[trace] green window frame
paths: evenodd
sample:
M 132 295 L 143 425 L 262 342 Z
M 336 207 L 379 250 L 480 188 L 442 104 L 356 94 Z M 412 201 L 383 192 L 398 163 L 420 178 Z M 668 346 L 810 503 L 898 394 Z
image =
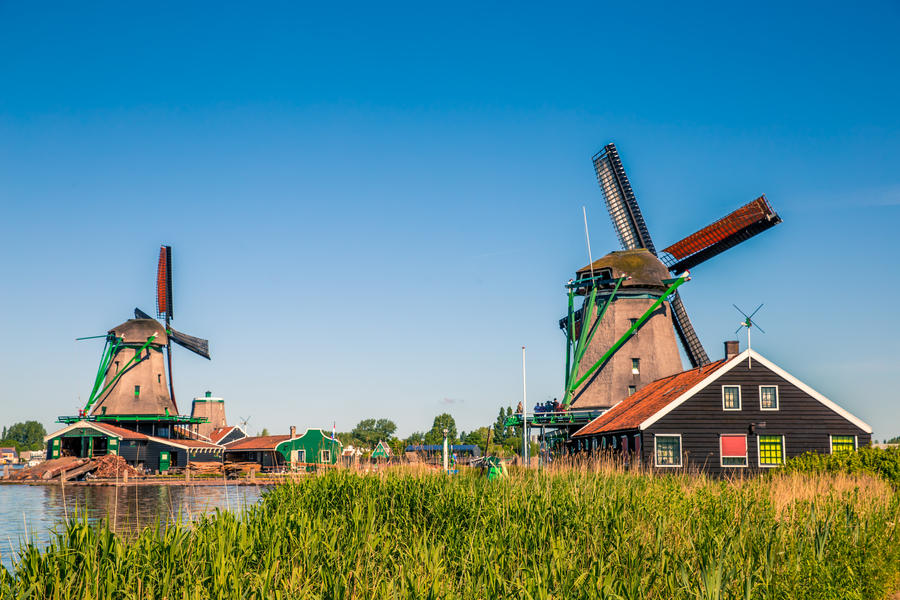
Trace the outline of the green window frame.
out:
M 654 447 L 655 465 L 658 467 L 682 467 L 682 441 L 681 434 L 656 434 L 654 437 Z
M 850 435 L 832 435 L 830 438 L 831 454 L 835 454 L 848 452 L 852 452 L 856 450 L 856 436 Z
M 723 410 L 728 411 L 739 411 L 742 409 L 741 396 L 741 385 L 722 385 L 722 400 Z
M 758 455 L 760 467 L 767 467 L 780 466 L 784 464 L 784 435 L 762 435 L 757 437 L 758 443 Z
M 775 411 L 779 410 L 778 386 L 770 385 L 765 385 L 763 386 L 759 386 L 760 402 L 760 410 L 771 410 Z

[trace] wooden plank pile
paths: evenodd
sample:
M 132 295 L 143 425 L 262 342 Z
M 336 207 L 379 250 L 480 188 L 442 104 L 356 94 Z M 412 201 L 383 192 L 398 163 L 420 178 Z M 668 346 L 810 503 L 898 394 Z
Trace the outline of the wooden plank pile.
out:
M 206 475 L 223 474 L 223 464 L 220 462 L 204 462 L 190 461 L 187 467 L 187 471 L 192 475 Z
M 128 464 L 123 457 L 116 455 L 109 454 L 104 456 L 96 458 L 92 462 L 95 467 L 92 474 L 97 478 L 122 478 L 125 473 L 130 477 L 138 476 L 139 472 Z
M 226 475 L 231 476 L 243 474 L 248 474 L 252 471 L 259 473 L 262 471 L 262 465 L 256 462 L 229 462 L 224 465 Z
M 11 480 L 47 480 L 59 476 L 62 471 L 66 471 L 77 468 L 88 462 L 87 459 L 82 459 L 75 457 L 60 457 L 62 458 L 48 460 L 27 469 L 23 469 L 9 476 Z

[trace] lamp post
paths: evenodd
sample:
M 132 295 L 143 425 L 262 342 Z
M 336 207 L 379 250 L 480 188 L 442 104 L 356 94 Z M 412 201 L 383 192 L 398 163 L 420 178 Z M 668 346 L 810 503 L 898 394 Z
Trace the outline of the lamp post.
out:
M 525 345 L 522 348 L 522 366 L 523 388 L 523 410 L 522 412 L 523 428 L 522 452 L 523 464 L 526 468 L 529 464 L 528 449 L 528 435 L 527 412 L 527 396 L 526 379 L 525 356 Z
M 446 474 L 449 472 L 449 467 L 448 444 L 448 429 L 444 427 L 443 432 L 443 468 Z

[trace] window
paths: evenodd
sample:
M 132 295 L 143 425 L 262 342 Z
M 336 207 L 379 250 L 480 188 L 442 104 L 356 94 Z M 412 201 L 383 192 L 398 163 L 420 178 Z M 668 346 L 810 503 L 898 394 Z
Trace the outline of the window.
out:
M 139 397 L 140 391 L 140 385 L 135 385 L 134 388 L 134 393 L 135 397 Z
M 657 467 L 678 467 L 682 466 L 681 438 L 681 434 L 662 434 L 654 436 L 655 448 L 655 462 Z
M 720 434 L 720 462 L 721 466 L 742 467 L 746 467 L 748 462 L 747 457 L 747 436 L 743 434 Z
M 601 449 L 606 449 L 607 443 L 607 438 L 604 436 L 601 440 Z
M 297 461 L 301 463 L 305 463 L 306 461 L 306 454 L 305 449 L 301 449 L 297 451 Z
M 158 383 L 161 383 L 161 374 L 158 374 Z
M 633 395 L 636 391 L 636 386 L 632 385 L 628 386 L 628 396 L 629 396 Z
M 116 373 L 118 373 L 119 369 L 119 361 L 115 361 Z
M 777 386 L 760 386 L 760 410 L 779 410 L 778 394 L 778 390 Z
M 856 436 L 848 436 L 835 435 L 831 436 L 831 454 L 835 454 L 847 452 L 852 452 L 856 450 L 856 445 L 857 441 Z
M 630 327 L 631 325 L 632 327 L 636 325 L 638 320 L 637 318 L 631 318 L 629 319 L 630 323 Z
M 632 374 L 635 375 L 639 375 L 640 373 L 640 359 L 638 358 L 633 358 L 631 359 L 632 365 Z
M 320 455 L 320 462 L 323 463 L 330 463 L 331 461 L 331 457 L 330 450 L 321 450 Z
M 738 385 L 723 385 L 722 390 L 723 410 L 732 410 L 737 411 L 741 410 L 741 387 Z
M 782 435 L 766 435 L 764 436 L 758 436 L 758 442 L 759 464 L 761 467 L 782 465 L 784 461 L 784 439 Z

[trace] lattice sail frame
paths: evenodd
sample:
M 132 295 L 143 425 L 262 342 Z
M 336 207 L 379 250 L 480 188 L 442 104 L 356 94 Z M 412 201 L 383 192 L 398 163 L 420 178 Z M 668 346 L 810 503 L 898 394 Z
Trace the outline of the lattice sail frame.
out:
M 167 322 L 173 318 L 172 293 L 172 277 L 171 246 L 162 245 L 160 249 L 157 276 L 157 317 L 165 319 Z

